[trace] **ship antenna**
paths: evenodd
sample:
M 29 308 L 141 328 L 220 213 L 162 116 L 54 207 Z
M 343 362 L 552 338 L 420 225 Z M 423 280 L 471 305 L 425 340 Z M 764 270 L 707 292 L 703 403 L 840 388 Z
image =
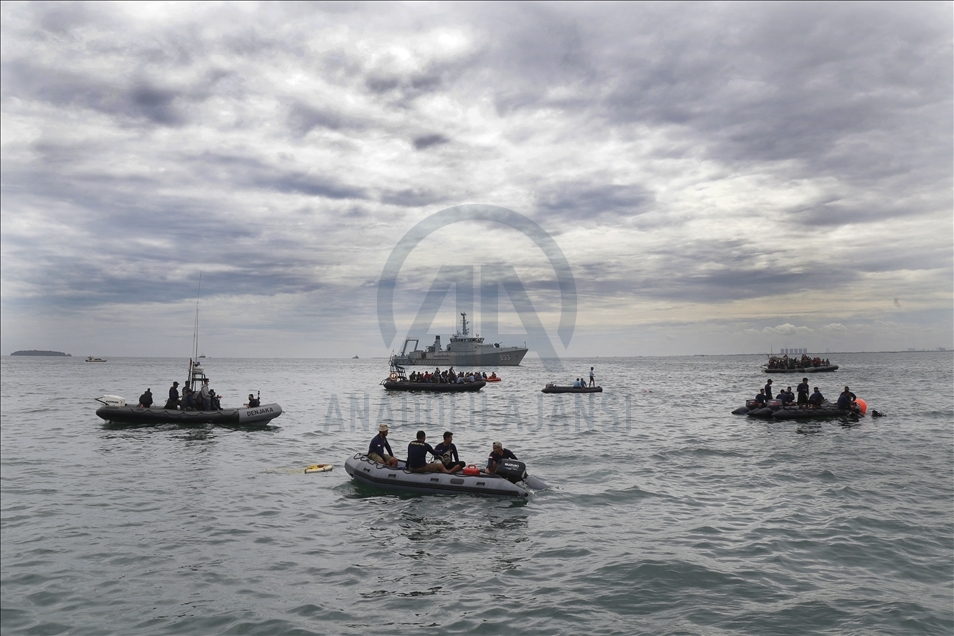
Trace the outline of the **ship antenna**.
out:
M 193 352 L 193 356 L 190 360 L 189 364 L 188 385 L 194 391 L 194 380 L 193 367 L 194 361 L 198 359 L 198 335 L 199 313 L 199 301 L 201 290 L 201 278 L 202 272 L 200 271 L 197 293 L 196 309 L 194 325 Z

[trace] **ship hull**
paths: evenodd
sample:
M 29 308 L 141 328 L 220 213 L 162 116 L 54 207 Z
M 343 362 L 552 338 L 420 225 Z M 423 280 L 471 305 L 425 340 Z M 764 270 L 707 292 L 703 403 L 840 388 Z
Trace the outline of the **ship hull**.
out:
M 412 365 L 438 367 L 452 367 L 463 368 L 485 366 L 495 367 L 512 366 L 518 366 L 528 352 L 527 348 L 494 348 L 486 352 L 457 352 L 453 351 L 429 352 L 416 351 L 406 355 L 395 356 L 394 363 L 403 366 Z

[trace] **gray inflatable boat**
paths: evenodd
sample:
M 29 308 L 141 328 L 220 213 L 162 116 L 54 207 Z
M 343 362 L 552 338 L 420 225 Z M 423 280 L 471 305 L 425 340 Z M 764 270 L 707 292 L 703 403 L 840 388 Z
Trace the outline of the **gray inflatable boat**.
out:
M 473 475 L 437 473 L 412 473 L 405 469 L 403 461 L 395 468 L 376 463 L 363 454 L 357 454 L 345 461 L 345 470 L 358 483 L 386 490 L 426 494 L 438 493 L 445 494 L 463 493 L 516 498 L 528 498 L 535 491 L 548 489 L 548 485 L 541 480 L 526 474 L 523 462 L 505 461 L 516 466 L 504 476 L 499 474 L 485 474 Z

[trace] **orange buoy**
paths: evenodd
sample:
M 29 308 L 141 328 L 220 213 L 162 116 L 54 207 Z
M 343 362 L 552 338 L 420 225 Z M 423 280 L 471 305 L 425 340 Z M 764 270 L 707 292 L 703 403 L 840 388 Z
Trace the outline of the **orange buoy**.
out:
M 474 465 L 472 464 L 465 467 L 462 471 L 462 474 L 472 476 L 480 474 L 480 470 Z
M 866 414 L 867 406 L 866 401 L 860 398 L 856 398 L 856 402 L 858 405 L 862 414 Z

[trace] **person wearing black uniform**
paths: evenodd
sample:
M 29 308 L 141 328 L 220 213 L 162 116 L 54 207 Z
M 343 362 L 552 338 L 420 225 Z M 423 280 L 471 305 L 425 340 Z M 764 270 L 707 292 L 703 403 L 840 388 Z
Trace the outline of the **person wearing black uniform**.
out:
M 424 431 L 418 431 L 416 435 L 416 440 L 409 443 L 408 450 L 407 467 L 412 473 L 449 472 L 441 461 L 427 462 L 427 454 L 437 457 L 437 454 L 432 446 L 425 442 L 426 435 Z
M 164 407 L 166 409 L 177 409 L 179 401 L 178 382 L 174 381 L 172 386 L 170 387 L 168 395 L 168 399 Z
M 767 399 L 765 393 L 765 389 L 760 389 L 760 393 L 756 395 L 754 399 L 757 404 L 761 406 L 765 406 Z
M 503 459 L 510 459 L 517 460 L 517 458 L 510 450 L 503 447 L 501 442 L 495 441 L 492 446 L 492 450 L 489 456 L 486 472 L 492 474 L 496 471 L 498 463 Z
M 766 384 L 764 388 L 765 394 L 767 400 L 773 400 L 772 387 L 772 379 L 769 379 Z
M 814 387 L 814 391 L 810 397 L 808 398 L 808 402 L 811 408 L 820 408 L 825 400 L 818 387 Z
M 460 460 L 457 448 L 453 441 L 453 433 L 448 431 L 443 434 L 443 441 L 435 447 L 434 451 L 437 456 L 441 457 L 441 460 L 450 473 L 456 473 L 464 467 L 465 463 Z
M 791 403 L 795 401 L 795 397 L 793 391 L 792 393 L 791 387 L 787 387 L 787 389 L 780 392 L 777 397 L 781 401 L 783 406 L 786 406 Z
M 248 403 L 245 405 L 249 408 L 256 408 L 260 406 L 260 399 L 255 398 L 253 394 L 249 394 L 248 399 Z
M 838 408 L 842 410 L 858 411 L 859 409 L 856 403 L 856 395 L 850 391 L 849 387 L 845 386 L 843 393 L 839 397 L 837 403 Z
M 151 389 L 147 388 L 144 394 L 141 395 L 139 399 L 139 406 L 147 408 L 151 407 L 153 403 L 153 397 L 151 393 Z
M 807 380 L 807 378 L 803 378 L 802 382 L 796 387 L 797 393 L 797 404 L 803 408 L 807 406 L 809 397 L 809 386 Z

